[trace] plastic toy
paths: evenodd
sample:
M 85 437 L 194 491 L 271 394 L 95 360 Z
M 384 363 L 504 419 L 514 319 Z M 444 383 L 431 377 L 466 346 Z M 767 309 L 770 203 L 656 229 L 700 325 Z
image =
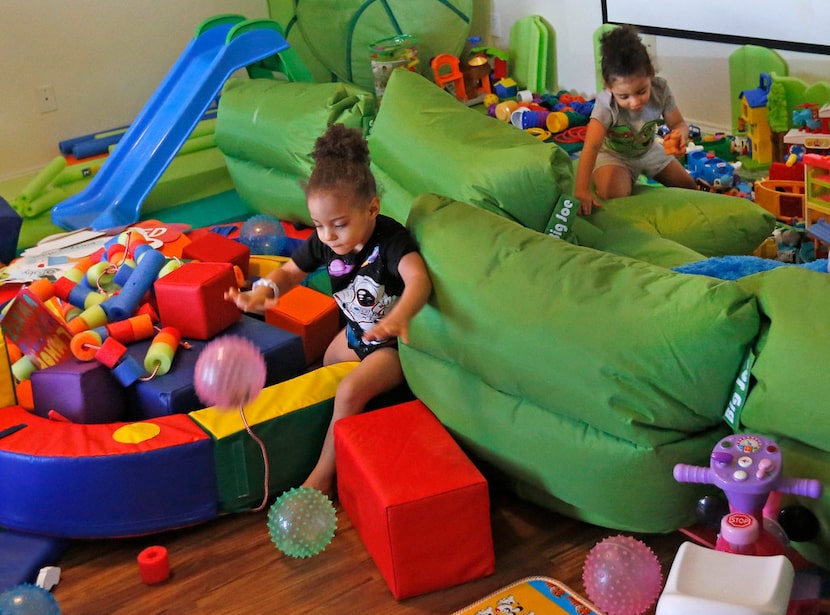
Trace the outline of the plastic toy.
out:
M 500 99 L 515 98 L 518 93 L 518 87 L 514 79 L 506 77 L 501 79 L 500 79 L 493 84 L 493 88 L 494 92 L 498 97 Z
M 463 66 L 462 70 L 465 80 L 465 89 L 469 95 L 472 94 L 474 99 L 483 99 L 488 94 L 492 93 L 491 84 L 491 68 L 487 56 L 483 54 L 477 54 L 470 58 Z
M 719 487 L 727 497 L 730 511 L 721 521 L 714 551 L 749 558 L 740 560 L 698 552 L 694 549 L 676 558 L 665 593 L 667 604 L 683 603 L 690 609 L 706 607 L 706 612 L 731 613 L 784 613 L 794 585 L 794 570 L 804 567 L 805 561 L 790 546 L 789 538 L 777 521 L 781 493 L 785 493 L 813 498 L 821 497 L 823 488 L 819 480 L 783 477 L 783 453 L 774 441 L 756 434 L 740 433 L 722 438 L 712 450 L 709 467 L 676 464 L 673 474 L 678 482 L 710 484 Z M 736 586 L 732 596 L 722 595 L 722 601 L 714 598 L 708 587 L 695 588 L 695 584 L 720 583 L 727 578 L 734 580 L 743 566 L 742 578 L 768 578 L 766 582 L 752 590 L 752 586 Z M 806 594 L 792 597 L 790 613 L 811 612 L 818 596 Z M 695 582 L 678 581 L 679 572 L 675 568 L 691 571 L 697 569 Z M 726 604 L 743 606 L 744 610 L 731 610 L 722 605 L 719 611 L 713 607 Z M 746 571 L 749 566 L 757 569 L 756 577 Z M 658 612 L 679 613 L 678 609 L 662 611 L 658 605 Z M 760 586 L 766 587 L 764 592 L 757 592 Z
M 804 219 L 808 228 L 820 219 L 830 219 L 830 156 L 820 156 L 812 153 L 804 155 L 803 160 L 805 168 L 805 184 Z
M 252 254 L 259 255 L 282 255 L 286 246 L 286 233 L 278 219 L 264 214 L 258 214 L 245 221 L 240 228 L 238 240 L 249 248 Z
M 401 69 L 417 72 L 419 64 L 418 51 L 418 40 L 415 36 L 407 34 L 398 34 L 369 44 L 371 66 L 376 96 L 380 99 L 382 97 L 391 74 L 394 70 Z
M 820 130 L 821 126 L 821 122 L 818 117 L 818 106 L 810 103 L 804 103 L 795 107 L 792 112 L 792 125 L 797 128 L 814 132 Z
M 490 69 L 485 56 L 476 56 L 470 60 L 477 63 L 473 66 L 464 66 L 460 59 L 450 54 L 439 54 L 432 59 L 431 66 L 435 83 L 452 94 L 460 101 L 468 105 L 476 104 L 483 101 L 485 96 L 491 93 L 489 73 Z
M 776 443 L 760 435 L 748 434 L 734 434 L 724 438 L 716 444 L 710 458 L 710 467 L 676 464 L 673 475 L 678 482 L 712 484 L 722 489 L 728 499 L 731 512 L 749 514 L 764 525 L 759 530 L 758 538 L 752 550 L 759 555 L 785 554 L 787 546 L 778 539 L 784 533 L 777 530 L 777 521 L 765 513 L 765 508 L 772 492 L 786 493 L 814 498 L 820 497 L 823 487 L 818 480 L 784 477 L 782 473 L 783 462 L 781 452 Z M 731 547 L 725 538 L 719 538 L 717 546 L 719 550 L 730 551 Z M 767 528 L 773 528 L 773 533 Z
M 754 182 L 754 202 L 774 215 L 779 221 L 790 224 L 797 220 L 802 220 L 804 215 L 804 199 L 805 185 L 803 181 L 789 180 L 762 179 Z
M 797 163 L 802 161 L 803 156 L 806 152 L 805 146 L 798 144 L 794 144 L 789 147 L 787 158 L 785 162 L 787 167 L 791 167 Z
M 739 98 L 741 102 L 741 121 L 749 138 L 750 146 L 750 157 L 752 161 L 760 166 L 772 163 L 772 149 L 771 132 L 767 117 L 767 101 L 771 84 L 770 74 L 762 73 L 759 79 L 759 86 L 754 89 L 741 91 Z
M 682 141 L 682 136 L 680 132 L 675 130 L 668 133 L 663 140 L 664 150 L 666 154 L 673 156 L 680 156 L 686 153 L 685 145 Z
M 618 535 L 604 539 L 592 548 L 585 561 L 583 572 L 583 581 L 590 600 L 601 610 L 609 615 L 638 615 L 646 611 L 656 600 L 662 587 L 662 575 L 660 563 L 651 549 L 642 542 L 632 537 Z
M 729 513 L 728 502 L 721 493 L 716 495 L 707 495 L 700 498 L 697 503 L 696 508 L 696 515 L 698 522 L 707 528 L 716 530 L 719 529 L 721 521 L 725 515 Z
M 509 53 L 505 50 L 491 47 L 481 46 L 473 46 L 471 50 L 471 54 L 485 54 L 492 65 L 492 81 L 497 82 L 508 77 L 508 67 Z M 480 37 L 470 37 L 470 42 L 477 38 L 480 42 Z
M 265 363 L 260 350 L 250 341 L 240 336 L 226 335 L 215 339 L 207 344 L 198 357 L 194 373 L 194 383 L 197 395 L 206 405 L 214 405 L 221 409 L 233 409 L 252 402 L 260 393 L 265 383 L 266 375 Z
M 656 615 L 807 615 L 814 615 L 819 612 L 814 610 L 789 609 L 788 605 L 793 588 L 793 567 L 785 556 L 758 557 L 721 552 L 689 542 L 684 542 L 679 549 L 667 578 L 666 583 L 655 610 Z
M 735 181 L 735 166 L 707 152 L 701 150 L 687 153 L 687 168 L 691 176 L 704 188 L 709 191 L 724 192 L 732 188 Z
M 44 589 L 32 584 L 22 584 L 0 593 L 0 614 L 5 615 L 60 615 L 61 610 L 56 600 L 52 594 Z
M 286 555 L 296 558 L 307 558 L 323 551 L 333 538 L 337 522 L 335 510 L 330 500 L 320 491 L 312 488 L 301 487 L 291 489 L 280 496 L 269 510 L 268 519 L 269 532 L 276 547 Z
M 55 586 L 57 586 L 60 580 L 61 569 L 56 566 L 44 566 L 39 571 L 37 576 L 36 585 L 50 592 Z

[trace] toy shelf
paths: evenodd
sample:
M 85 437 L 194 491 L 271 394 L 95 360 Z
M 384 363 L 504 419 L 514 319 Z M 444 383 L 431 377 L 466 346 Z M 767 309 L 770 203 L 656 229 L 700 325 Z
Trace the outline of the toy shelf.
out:
M 808 154 L 803 157 L 805 168 L 805 186 L 804 217 L 806 225 L 808 226 L 820 220 L 830 221 L 830 156 L 821 156 L 813 154 Z

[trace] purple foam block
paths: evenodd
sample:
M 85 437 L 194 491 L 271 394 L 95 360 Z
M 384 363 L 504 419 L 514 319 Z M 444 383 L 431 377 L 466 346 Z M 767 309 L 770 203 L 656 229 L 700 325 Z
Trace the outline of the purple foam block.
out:
M 50 410 L 54 410 L 70 421 L 78 423 L 106 423 L 118 421 L 122 418 L 126 407 L 124 387 L 120 385 L 108 368 L 96 361 L 85 362 L 70 358 L 55 365 L 32 373 L 32 391 L 35 415 L 47 417 Z

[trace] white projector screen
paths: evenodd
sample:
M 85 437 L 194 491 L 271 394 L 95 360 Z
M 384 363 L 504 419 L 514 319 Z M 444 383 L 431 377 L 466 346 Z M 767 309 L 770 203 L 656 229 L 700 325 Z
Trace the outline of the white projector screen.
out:
M 830 0 L 693 0 L 602 0 L 603 23 L 621 24 L 626 23 L 637 26 L 641 31 L 658 35 L 722 42 L 741 45 L 750 44 L 809 53 L 830 54 Z

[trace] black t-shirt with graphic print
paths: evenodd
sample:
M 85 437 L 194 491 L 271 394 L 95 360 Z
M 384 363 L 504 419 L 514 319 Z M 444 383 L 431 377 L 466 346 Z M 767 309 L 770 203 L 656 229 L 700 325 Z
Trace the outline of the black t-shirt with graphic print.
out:
M 404 289 L 404 282 L 398 272 L 398 265 L 403 256 L 418 249 L 417 245 L 407 229 L 395 220 L 384 215 L 378 215 L 374 232 L 358 254 L 338 255 L 323 243 L 315 232 L 292 253 L 292 259 L 302 271 L 309 273 L 324 265 L 329 275 L 333 296 L 352 330 L 352 340 L 361 340 L 363 333 L 371 328 L 398 300 Z M 397 344 L 395 339 L 370 344 L 360 343 L 364 351 L 351 345 L 361 357 L 377 347 Z

